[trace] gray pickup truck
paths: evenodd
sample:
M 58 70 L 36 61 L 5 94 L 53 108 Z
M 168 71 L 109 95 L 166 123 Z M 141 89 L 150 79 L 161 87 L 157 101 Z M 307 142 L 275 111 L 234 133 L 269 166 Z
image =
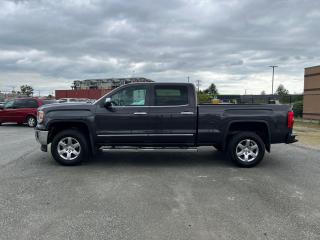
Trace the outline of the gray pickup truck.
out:
M 242 167 L 253 167 L 263 159 L 266 150 L 270 152 L 271 144 L 280 143 L 292 143 L 297 141 L 292 133 L 294 120 L 293 113 L 288 105 L 234 105 L 230 104 L 208 105 L 198 105 L 194 85 L 185 83 L 137 83 L 125 85 L 116 89 L 104 96 L 93 104 L 82 103 L 78 104 L 54 104 L 43 106 L 38 109 L 37 124 L 35 131 L 36 140 L 41 144 L 41 151 L 47 151 L 47 146 L 51 143 L 51 152 L 55 160 L 64 165 L 75 165 L 81 163 L 87 156 L 92 155 L 102 150 L 137 148 L 158 149 L 182 149 L 195 150 L 200 146 L 214 146 L 217 150 L 226 152 L 232 161 Z

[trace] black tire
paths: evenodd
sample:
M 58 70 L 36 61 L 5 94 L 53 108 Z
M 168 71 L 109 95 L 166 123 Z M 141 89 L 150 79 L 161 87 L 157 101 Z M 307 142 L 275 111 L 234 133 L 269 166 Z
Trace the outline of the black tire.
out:
M 37 119 L 33 116 L 28 116 L 26 120 L 27 122 L 27 124 L 28 126 L 33 128 L 36 127 L 37 123 Z
M 222 152 L 223 152 L 223 147 L 220 145 L 213 145 L 213 146 L 217 151 Z
M 228 154 L 231 160 L 237 165 L 241 167 L 249 168 L 255 166 L 262 161 L 265 153 L 265 145 L 261 138 L 256 134 L 252 132 L 241 132 L 231 137 L 228 146 Z M 246 140 L 250 140 L 249 142 Z M 243 145 L 245 142 L 245 146 Z
M 70 166 L 77 165 L 81 164 L 84 159 L 88 156 L 88 144 L 85 137 L 80 131 L 74 130 L 64 130 L 60 132 L 53 138 L 53 140 L 51 146 L 51 152 L 53 157 L 58 163 L 66 166 Z M 68 153 L 59 154 L 58 150 L 58 146 L 61 151 L 61 144 L 59 145 L 60 141 L 62 141 L 67 138 L 67 139 L 70 138 L 75 140 L 71 143 L 75 144 L 76 140 L 79 144 L 81 148 L 73 148 L 73 149 L 78 151 L 79 155 L 76 156 L 75 154 L 71 155 L 71 159 L 65 159 L 68 155 L 67 156 Z M 70 151 L 70 148 L 69 150 L 66 151 Z

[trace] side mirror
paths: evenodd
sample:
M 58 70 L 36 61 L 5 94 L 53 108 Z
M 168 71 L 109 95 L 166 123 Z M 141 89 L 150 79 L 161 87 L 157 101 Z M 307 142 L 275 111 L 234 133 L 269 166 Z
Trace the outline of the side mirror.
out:
M 112 105 L 111 98 L 106 98 L 105 100 L 104 107 L 106 108 L 110 108 L 108 109 L 112 108 Z

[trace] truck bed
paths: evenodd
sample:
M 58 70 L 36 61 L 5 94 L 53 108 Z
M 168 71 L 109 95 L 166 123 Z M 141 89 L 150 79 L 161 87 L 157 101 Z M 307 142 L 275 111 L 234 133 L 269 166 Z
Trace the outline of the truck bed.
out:
M 207 104 L 200 104 L 198 107 L 198 144 L 201 145 L 211 141 L 219 142 L 224 138 L 226 133 L 232 124 L 240 124 L 246 122 L 247 130 L 250 131 L 250 122 L 257 124 L 263 124 L 270 130 L 270 139 L 271 143 L 277 143 L 284 142 L 289 130 L 287 127 L 287 113 L 291 109 L 289 105 L 253 104 L 221 104 L 217 105 Z

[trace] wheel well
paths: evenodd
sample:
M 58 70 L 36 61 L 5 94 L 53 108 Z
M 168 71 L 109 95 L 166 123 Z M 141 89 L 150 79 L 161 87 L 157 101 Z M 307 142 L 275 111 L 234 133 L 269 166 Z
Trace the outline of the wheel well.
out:
M 88 145 L 91 151 L 91 147 L 90 136 L 88 127 L 85 123 L 77 122 L 57 122 L 59 123 L 55 123 L 51 124 L 48 130 L 49 130 L 48 143 L 51 143 L 55 135 L 60 132 L 67 129 L 76 129 L 76 130 L 81 132 L 87 138 L 85 139 L 89 139 L 88 144 Z
M 267 151 L 270 152 L 270 137 L 267 124 L 262 122 L 237 122 L 231 124 L 228 130 L 228 134 L 227 136 L 226 143 L 228 143 L 232 136 L 240 132 L 246 131 L 253 132 L 259 136 L 263 141 L 265 145 Z
M 38 118 L 36 116 L 32 114 L 28 114 L 25 119 L 26 119 L 26 122 L 28 118 L 31 117 Z

